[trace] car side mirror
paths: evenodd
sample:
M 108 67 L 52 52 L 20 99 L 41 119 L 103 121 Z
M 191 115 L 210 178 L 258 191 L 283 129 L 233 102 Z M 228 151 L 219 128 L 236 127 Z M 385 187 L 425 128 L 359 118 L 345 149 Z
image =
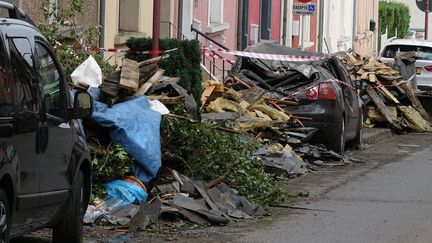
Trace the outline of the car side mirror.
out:
M 77 119 L 82 119 L 87 118 L 91 116 L 93 111 L 93 101 L 91 95 L 86 92 L 78 91 L 77 91 L 74 96 L 74 102 L 72 118 Z

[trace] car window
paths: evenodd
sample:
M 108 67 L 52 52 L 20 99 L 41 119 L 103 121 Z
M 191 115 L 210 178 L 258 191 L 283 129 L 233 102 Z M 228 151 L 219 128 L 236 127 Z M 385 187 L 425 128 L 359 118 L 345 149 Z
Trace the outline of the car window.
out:
M 48 50 L 42 43 L 36 42 L 36 50 L 37 64 L 38 62 L 37 68 L 39 76 L 42 93 L 44 100 L 46 109 L 48 113 L 55 115 L 60 115 L 56 113 L 58 113 L 60 105 L 60 73 L 58 68 L 55 63 L 53 58 Z
M 15 92 L 15 102 L 17 106 L 18 110 L 23 110 L 37 112 L 39 109 L 39 88 L 37 83 L 36 78 L 34 67 L 32 48 L 27 38 L 10 38 L 8 41 L 10 52 L 12 69 L 14 78 L 15 79 L 13 84 Z
M 8 66 L 5 51 L 4 43 L 2 38 L 0 38 L 0 54 L 1 52 L 0 59 L 0 115 L 1 117 L 8 116 L 13 112 L 13 105 L 12 84 L 12 80 L 10 80 L 10 76 L 8 70 Z
M 416 58 L 419 60 L 432 60 L 432 48 L 430 47 L 421 46 L 415 45 L 388 45 L 384 50 L 382 54 L 383 58 L 393 58 L 400 55 L 405 54 L 403 53 L 414 51 L 416 54 Z

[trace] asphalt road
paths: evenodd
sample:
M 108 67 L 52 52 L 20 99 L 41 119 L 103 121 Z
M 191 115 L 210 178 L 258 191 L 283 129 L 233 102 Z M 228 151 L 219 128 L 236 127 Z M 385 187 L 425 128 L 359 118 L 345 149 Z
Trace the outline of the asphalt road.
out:
M 233 241 L 244 242 L 329 242 L 333 243 L 340 242 L 432 242 L 432 146 L 428 145 L 427 147 L 399 161 L 396 160 L 369 172 L 362 176 L 353 179 L 342 185 L 336 187 L 323 194 L 316 201 L 300 206 L 323 211 L 304 211 L 285 217 L 280 217 L 264 227 L 241 234 Z M 395 143 L 394 150 L 386 150 L 390 158 L 394 153 L 405 149 L 416 148 L 416 145 L 398 147 Z M 385 147 L 381 153 L 386 153 Z M 413 142 L 412 139 L 404 142 Z

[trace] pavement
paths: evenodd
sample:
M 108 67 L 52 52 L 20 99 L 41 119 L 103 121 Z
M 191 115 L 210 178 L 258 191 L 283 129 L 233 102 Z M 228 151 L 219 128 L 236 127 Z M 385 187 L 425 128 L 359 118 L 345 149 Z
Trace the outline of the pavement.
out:
M 231 242 L 387 242 L 431 242 L 432 236 L 432 176 L 432 160 L 431 147 L 432 135 L 428 134 L 401 135 L 392 141 L 382 142 L 367 151 L 368 157 L 364 157 L 361 153 L 355 156 L 362 158 L 373 158 L 364 165 L 353 169 L 353 173 L 335 185 L 329 182 L 326 189 L 314 194 L 311 199 L 297 205 L 307 209 L 303 210 L 296 210 L 289 215 L 278 217 L 261 226 L 255 226 L 255 230 L 249 229 L 246 234 L 240 232 L 231 238 Z M 328 173 L 337 181 L 333 172 Z M 301 182 L 296 184 L 298 188 L 302 186 Z M 303 190 L 309 187 L 304 183 Z

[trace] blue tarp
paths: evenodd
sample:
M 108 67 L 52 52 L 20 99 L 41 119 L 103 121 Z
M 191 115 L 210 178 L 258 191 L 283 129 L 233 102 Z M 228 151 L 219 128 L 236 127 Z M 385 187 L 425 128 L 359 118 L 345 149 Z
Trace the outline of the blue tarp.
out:
M 143 201 L 147 200 L 148 195 L 143 188 L 131 182 L 126 181 L 122 180 L 115 180 L 103 185 L 107 193 L 107 198 L 105 202 L 106 204 L 105 206 L 109 208 L 114 208 L 112 207 L 127 205 L 137 203 L 135 204 L 139 204 Z
M 132 166 L 135 176 L 147 186 L 156 178 L 161 166 L 160 126 L 161 118 L 161 114 L 150 109 L 150 105 L 148 99 L 144 96 L 140 97 L 136 97 L 124 102 L 116 104 L 110 108 L 105 104 L 98 101 L 99 94 L 99 90 L 93 88 L 89 89 L 94 99 L 94 110 L 92 117 L 99 125 L 111 129 L 111 138 L 120 145 L 134 158 Z

